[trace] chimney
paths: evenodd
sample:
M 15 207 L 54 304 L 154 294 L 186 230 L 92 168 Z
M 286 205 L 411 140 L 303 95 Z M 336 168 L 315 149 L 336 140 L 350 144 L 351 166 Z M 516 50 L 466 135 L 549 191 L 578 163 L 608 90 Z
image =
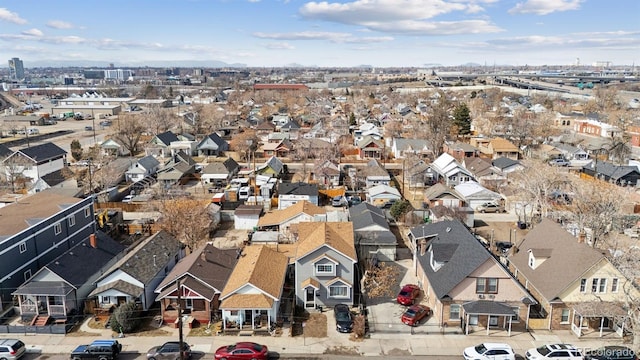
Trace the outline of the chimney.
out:
M 90 243 L 91 247 L 96 248 L 97 248 L 97 240 L 95 234 L 91 234 L 90 237 Z
M 204 262 L 206 262 L 206 250 L 203 250 L 200 255 L 201 260 Z
M 578 243 L 584 243 L 586 238 L 586 233 L 583 231 L 581 231 L 578 235 Z

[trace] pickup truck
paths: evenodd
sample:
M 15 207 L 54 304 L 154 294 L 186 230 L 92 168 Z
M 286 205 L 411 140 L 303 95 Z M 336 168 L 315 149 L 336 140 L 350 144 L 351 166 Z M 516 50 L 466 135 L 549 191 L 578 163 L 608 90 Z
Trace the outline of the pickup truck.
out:
M 122 349 L 122 345 L 116 340 L 97 340 L 88 345 L 80 345 L 73 350 L 70 356 L 72 360 L 96 359 L 99 360 L 112 360 L 117 359 Z

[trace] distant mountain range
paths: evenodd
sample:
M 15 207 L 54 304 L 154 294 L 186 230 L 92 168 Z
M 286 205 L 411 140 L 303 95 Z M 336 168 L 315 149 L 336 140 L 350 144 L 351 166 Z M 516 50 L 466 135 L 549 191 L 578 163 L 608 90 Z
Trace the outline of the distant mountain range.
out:
M 177 67 L 200 68 L 246 68 L 247 64 L 235 63 L 231 64 L 220 61 L 212 60 L 188 60 L 164 61 L 126 62 L 89 61 L 85 60 L 52 60 L 48 61 L 24 61 L 24 68 L 51 67 L 57 68 L 64 67 L 104 68 L 108 68 L 112 62 L 115 68 L 132 68 L 149 67 L 170 68 Z

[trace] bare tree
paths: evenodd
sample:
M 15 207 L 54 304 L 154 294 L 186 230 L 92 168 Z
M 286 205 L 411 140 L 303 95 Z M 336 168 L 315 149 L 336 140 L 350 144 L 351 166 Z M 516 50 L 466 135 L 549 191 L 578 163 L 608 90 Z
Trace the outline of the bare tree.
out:
M 437 156 L 442 152 L 443 146 L 447 138 L 451 133 L 453 123 L 450 115 L 451 105 L 443 92 L 439 92 L 440 96 L 438 104 L 432 106 L 426 121 L 420 120 L 418 124 L 414 125 L 417 133 L 426 139 L 435 156 Z
M 636 352 L 640 350 L 640 296 L 637 282 L 640 277 L 640 249 L 636 246 L 632 246 L 621 249 L 616 256 L 613 256 L 612 261 L 613 265 L 626 277 L 621 282 L 620 286 L 623 296 L 621 304 L 627 315 L 622 319 L 616 319 L 617 323 L 626 322 L 625 329 L 631 332 L 631 336 L 633 340 L 632 347 Z M 617 274 L 613 276 L 617 278 Z
M 256 150 L 258 145 L 258 139 L 254 130 L 250 129 L 245 129 L 245 131 L 235 136 L 234 137 L 231 142 L 230 145 L 231 150 L 239 154 L 240 158 L 245 161 L 249 159 L 250 154 Z
M 367 296 L 369 298 L 390 297 L 396 295 L 398 282 L 398 276 L 400 272 L 398 267 L 392 263 L 386 263 L 383 262 L 376 265 L 378 266 L 371 265 L 365 272 L 363 280 L 363 291 Z
M 212 218 L 208 209 L 209 201 L 204 200 L 182 199 L 162 199 L 158 205 L 158 211 L 162 214 L 159 223 L 162 228 L 173 235 L 192 251 L 201 243 L 205 241 L 212 225 Z
M 170 108 L 164 108 L 157 104 L 153 104 L 148 107 L 145 110 L 142 114 L 130 115 L 129 116 L 125 115 L 125 121 L 130 121 L 130 117 L 140 117 L 139 124 L 145 128 L 146 132 L 153 134 L 158 134 L 170 129 L 175 121 L 174 117 Z M 123 116 L 122 113 L 119 118 Z
M 6 158 L 3 163 L 5 174 L 7 181 L 11 186 L 12 192 L 16 193 L 15 192 L 19 190 L 25 189 L 27 183 L 31 181 L 32 179 L 24 175 L 25 170 L 29 167 L 32 166 L 32 162 L 27 158 L 19 153 L 14 153 L 13 155 Z
M 117 127 L 113 136 L 115 139 L 122 143 L 125 148 L 134 156 L 138 151 L 138 147 L 142 134 L 147 128 L 140 118 L 135 116 L 119 115 Z

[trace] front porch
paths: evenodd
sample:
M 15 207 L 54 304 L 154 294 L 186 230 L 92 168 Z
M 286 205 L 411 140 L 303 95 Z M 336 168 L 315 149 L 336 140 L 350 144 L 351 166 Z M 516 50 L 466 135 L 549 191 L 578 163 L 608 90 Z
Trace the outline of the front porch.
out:
M 506 336 L 511 336 L 514 319 L 518 319 L 518 314 L 512 307 L 502 303 L 491 301 L 480 300 L 466 303 L 462 305 L 463 313 L 461 325 L 464 334 L 468 335 L 475 332 L 479 333 L 483 333 L 487 336 L 491 335 L 491 331 L 506 332 Z
M 18 308 L 23 321 L 32 321 L 33 319 L 49 317 L 54 320 L 61 319 L 66 319 L 70 311 L 75 311 L 76 307 L 72 295 L 76 293 L 71 287 L 62 282 L 28 282 L 13 293 L 18 297 Z
M 586 336 L 601 338 L 607 336 L 612 337 L 624 337 L 626 330 L 628 313 L 622 308 L 621 304 L 606 302 L 581 303 L 573 307 L 571 322 L 571 331 L 579 338 Z

